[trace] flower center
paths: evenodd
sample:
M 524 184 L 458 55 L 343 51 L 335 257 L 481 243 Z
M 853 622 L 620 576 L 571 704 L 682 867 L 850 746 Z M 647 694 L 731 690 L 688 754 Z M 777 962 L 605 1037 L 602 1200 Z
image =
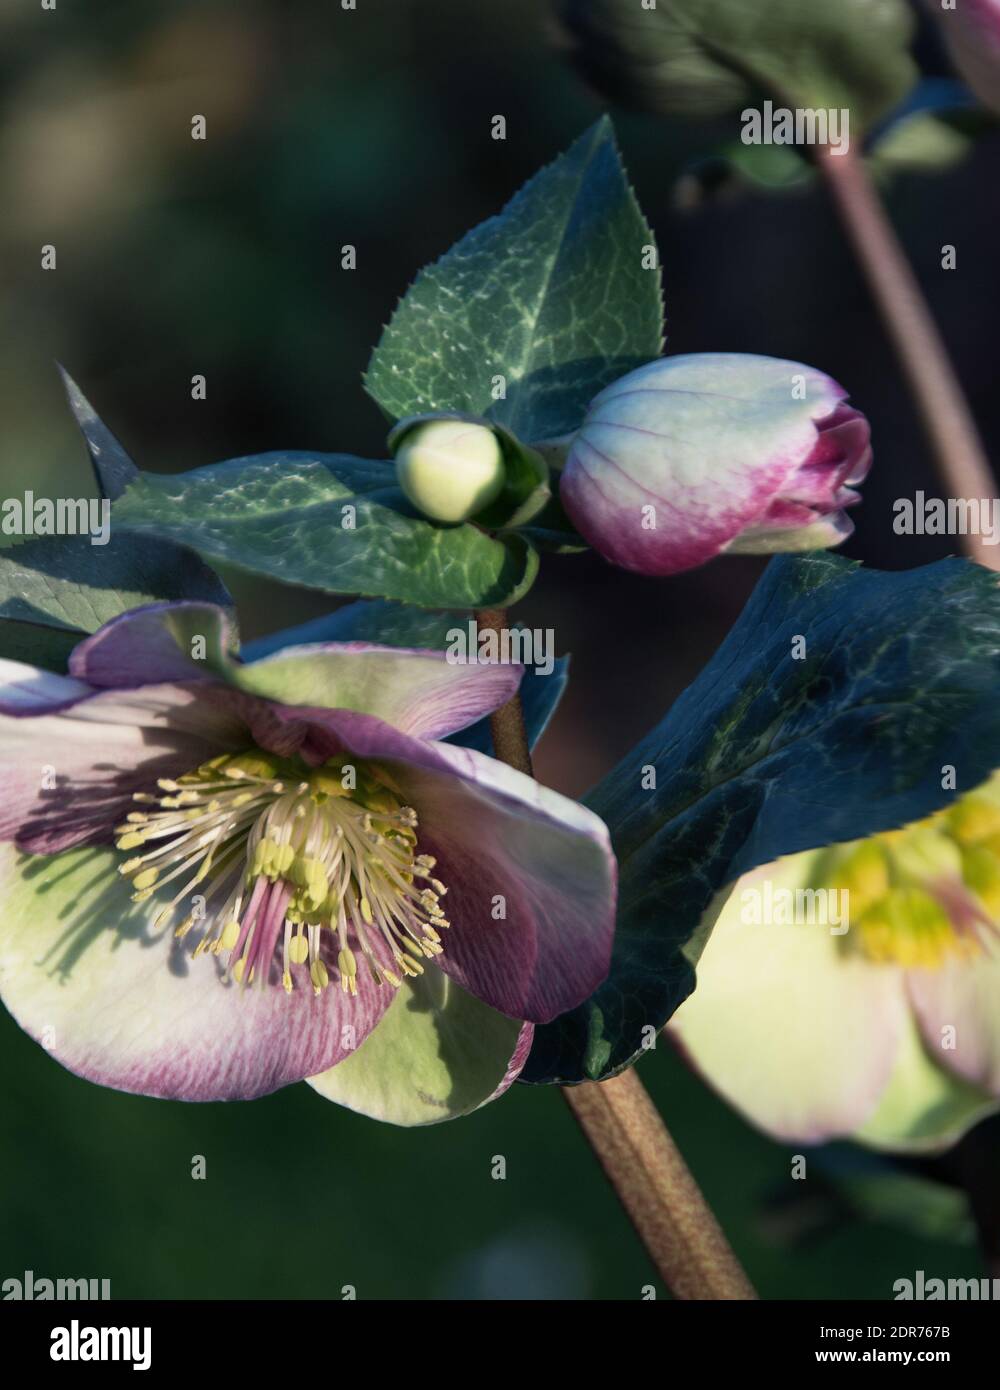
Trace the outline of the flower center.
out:
M 912 825 L 831 850 L 824 875 L 831 886 L 848 889 L 851 930 L 843 939 L 844 949 L 860 951 L 871 961 L 935 970 L 953 959 L 970 960 L 997 949 L 1000 914 L 1000 805 L 993 799 L 1000 784 L 997 779 L 959 799 L 950 807 Z
M 334 961 L 344 992 L 357 994 L 357 946 L 377 983 L 399 988 L 401 977 L 423 974 L 422 958 L 435 958 L 443 949 L 438 929 L 450 926 L 439 903 L 447 888 L 432 875 L 435 859 L 417 853 L 417 818 L 373 767 L 341 756 L 316 769 L 257 751 L 216 758 L 177 780 L 159 779 L 159 794 L 139 793 L 133 799 L 146 809 L 133 811 L 116 831 L 120 851 L 143 850 L 118 866 L 134 885 L 133 901 L 145 902 L 177 880 L 182 886 L 152 919 L 158 929 L 173 921 L 186 899 L 198 905 L 175 929 L 182 938 L 200 921 L 215 922 L 216 936 L 207 928 L 193 954 L 207 950 L 227 958 L 227 974 L 239 984 L 267 984 L 273 975 L 290 994 L 300 971 L 318 996 L 328 985 Z

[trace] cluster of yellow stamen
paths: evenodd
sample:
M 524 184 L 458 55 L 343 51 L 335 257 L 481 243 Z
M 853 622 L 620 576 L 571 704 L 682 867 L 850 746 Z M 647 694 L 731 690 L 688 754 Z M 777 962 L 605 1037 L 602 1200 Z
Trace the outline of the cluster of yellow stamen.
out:
M 995 782 L 954 802 L 950 807 L 908 827 L 831 850 L 823 874 L 829 886 L 849 890 L 850 931 L 842 939 L 843 949 L 861 951 L 870 961 L 934 970 L 953 959 L 973 959 L 997 948 L 1000 917 L 1000 810 Z
M 140 793 L 133 799 L 145 809 L 132 812 L 116 832 L 120 851 L 142 850 L 119 866 L 132 881 L 134 902 L 157 901 L 152 924 L 165 928 L 188 906 L 196 905 L 174 929 L 178 938 L 201 926 L 195 957 L 206 951 L 226 958 L 228 975 L 239 984 L 267 983 L 274 974 L 290 994 L 298 969 L 305 972 L 316 995 L 328 986 L 334 959 L 342 988 L 352 995 L 358 992 L 357 948 L 376 982 L 400 988 L 402 977 L 423 974 L 422 960 L 442 954 L 440 929 L 450 926 L 439 903 L 447 889 L 433 874 L 435 859 L 417 852 L 417 812 L 402 803 L 378 768 L 340 757 L 316 769 L 257 752 L 217 758 L 176 780 L 159 779 L 158 794 Z M 164 902 L 164 889 L 177 882 L 177 890 Z

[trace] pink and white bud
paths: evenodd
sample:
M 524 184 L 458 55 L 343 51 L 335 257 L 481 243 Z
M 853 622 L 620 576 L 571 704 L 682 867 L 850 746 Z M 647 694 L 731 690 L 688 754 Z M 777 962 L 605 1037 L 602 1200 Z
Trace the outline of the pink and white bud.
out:
M 744 354 L 693 354 L 657 360 L 621 378 L 596 397 L 571 444 L 560 486 L 561 503 L 579 532 L 604 558 L 624 568 L 651 575 L 668 575 L 696 567 L 723 553 L 778 553 L 826 548 L 841 543 L 854 529 L 844 510 L 861 499 L 851 487 L 863 479 L 871 465 L 870 432 L 865 415 L 846 404 L 846 391 L 829 377 L 800 363 Z

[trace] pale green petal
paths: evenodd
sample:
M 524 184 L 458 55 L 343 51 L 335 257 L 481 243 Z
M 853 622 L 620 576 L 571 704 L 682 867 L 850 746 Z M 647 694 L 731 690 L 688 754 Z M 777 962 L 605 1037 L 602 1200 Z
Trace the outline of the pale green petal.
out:
M 530 1047 L 532 1028 L 489 1008 L 446 977 L 437 967 L 427 962 L 423 977 L 406 981 L 376 1029 L 350 1057 L 308 1081 L 324 1097 L 370 1117 L 402 1126 L 427 1125 L 469 1113 L 507 1089 L 522 1067 Z
M 783 1139 L 812 1142 L 852 1133 L 874 1110 L 891 1073 L 898 1043 L 907 1023 L 908 1010 L 900 971 L 890 967 L 876 967 L 843 948 L 843 937 L 831 934 L 829 925 L 747 921 L 750 891 L 763 895 L 769 882 L 774 903 L 780 890 L 810 887 L 816 876 L 817 851 L 780 860 L 741 879 L 723 907 L 697 967 L 697 988 L 672 1018 L 670 1030 L 704 1077 L 737 1109 L 763 1129 Z
M 307 645 L 283 650 L 249 664 L 231 666 L 228 679 L 240 689 L 288 704 L 347 709 L 373 715 L 415 737 L 440 738 L 466 727 L 495 710 L 516 694 L 524 671 L 520 665 L 493 663 L 452 663 L 443 652 L 383 647 L 361 643 Z
M 915 1018 L 910 1014 L 897 1054 L 896 1064 L 876 1111 L 853 1137 L 876 1148 L 899 1152 L 932 1152 L 948 1148 L 984 1116 L 1000 1108 L 1000 1104 L 984 1092 L 938 1065 L 923 1045 Z
M 380 646 L 365 642 L 321 643 L 283 649 L 247 665 L 234 659 L 235 635 L 228 615 L 215 604 L 182 603 L 152 606 L 123 614 L 76 647 L 70 661 L 71 675 L 96 686 L 134 686 L 157 682 L 187 681 L 213 675 L 246 692 L 290 705 L 344 709 L 375 716 L 414 737 L 439 738 L 471 725 L 509 700 L 517 692 L 523 672 L 521 665 L 451 660 L 445 652 Z
M 191 958 L 201 927 L 178 941 L 169 926 L 157 929 L 150 923 L 159 906 L 155 897 L 144 905 L 131 902 L 131 885 L 117 872 L 123 856 L 110 849 L 83 849 L 50 856 L 24 856 L 8 844 L 0 845 L 0 995 L 19 1025 L 68 1069 L 98 1084 L 151 1096 L 197 1101 L 252 1098 L 299 1080 L 341 1059 L 379 1022 L 387 995 L 366 978 L 356 999 L 330 988 L 317 998 L 307 984 L 287 996 L 279 984 L 242 989 L 223 978 L 221 963 L 210 953 Z

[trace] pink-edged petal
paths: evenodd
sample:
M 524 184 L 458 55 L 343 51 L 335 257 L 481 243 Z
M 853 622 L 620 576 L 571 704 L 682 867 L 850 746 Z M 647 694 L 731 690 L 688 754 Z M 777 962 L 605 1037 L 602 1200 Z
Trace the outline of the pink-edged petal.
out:
M 831 499 L 843 485 L 860 483 L 867 476 L 872 460 L 870 423 L 862 413 L 842 402 L 826 419 L 817 421 L 818 438 L 810 455 L 783 491 L 786 497 L 809 501 L 816 506 L 829 505 Z
M 441 967 L 468 990 L 505 1015 L 533 1022 L 546 1022 L 582 1002 L 607 975 L 614 929 L 617 869 L 605 824 L 587 809 L 486 756 L 473 751 L 415 739 L 373 717 L 341 711 L 271 707 L 280 729 L 257 729 L 257 741 L 272 739 L 284 752 L 292 748 L 314 766 L 343 751 L 377 761 L 418 814 L 418 848 L 439 860 L 435 872 L 449 888 L 443 905 L 452 924 L 445 937 Z
M 211 676 L 224 666 L 237 638 L 226 610 L 216 604 L 181 602 L 146 605 L 121 614 L 76 646 L 69 660 L 69 674 L 97 687 L 118 688 L 191 681 Z
M 18 1023 L 68 1069 L 101 1085 L 151 1096 L 196 1101 L 254 1098 L 332 1066 L 359 1047 L 391 1002 L 389 987 L 378 988 L 368 972 L 359 972 L 357 998 L 330 987 L 317 997 L 304 978 L 289 996 L 279 985 L 243 988 L 223 980 L 220 962 L 208 952 L 192 959 L 197 930 L 179 942 L 169 928 L 158 931 L 149 926 L 157 907 L 155 898 L 141 906 L 131 903 L 129 886 L 116 871 L 121 858 L 111 849 L 80 849 L 53 856 L 22 856 L 10 845 L 1 845 L 0 874 L 5 909 L 0 924 L 0 995 Z
M 345 709 L 376 716 L 416 737 L 444 737 L 479 720 L 515 695 L 524 671 L 522 665 L 453 661 L 444 652 L 384 646 L 362 642 L 311 644 L 287 648 L 247 665 L 232 658 L 235 636 L 225 610 L 213 604 L 177 603 L 150 606 L 121 615 L 82 643 L 72 652 L 70 674 L 97 687 L 134 687 L 154 683 L 222 679 L 238 690 L 290 705 Z
M 907 975 L 907 986 L 926 1046 L 941 1066 L 995 1097 L 1000 1097 L 1000 955 L 992 954 L 975 960 L 952 963 L 937 970 L 910 970 Z
M 374 716 L 415 737 L 438 739 L 473 724 L 515 696 L 525 669 L 522 665 L 479 662 L 454 662 L 442 651 L 386 647 L 360 642 L 294 646 L 237 669 L 234 679 L 242 689 L 288 704 L 345 709 Z
M 492 1102 L 505 1094 L 519 1077 L 529 1057 L 534 1039 L 535 1025 L 530 1023 L 521 1023 L 515 1047 L 509 1058 L 503 1076 L 499 1079 L 495 1088 L 483 1103 Z
M 697 987 L 672 1018 L 669 1029 L 699 1072 L 727 1101 L 760 1128 L 786 1141 L 817 1142 L 854 1133 L 875 1109 L 892 1072 L 908 1013 L 901 975 L 893 968 L 875 967 L 842 947 L 842 939 L 823 924 L 799 925 L 748 921 L 763 898 L 765 880 L 771 880 L 771 902 L 781 902 L 780 889 L 812 886 L 816 851 L 778 861 L 739 880 L 721 911 L 697 967 Z
M 186 773 L 217 754 L 246 747 L 249 741 L 244 722 L 222 702 L 203 701 L 192 687 L 150 686 L 136 691 L 100 691 L 61 709 L 14 717 L 0 711 L 0 769 L 5 793 L 0 804 L 0 837 L 34 852 L 51 852 L 78 844 L 108 841 L 115 823 L 130 809 L 133 793 L 154 787 L 157 779 Z
M 353 1055 L 321 1075 L 307 1078 L 316 1091 L 327 1099 L 375 1119 L 402 1126 L 423 1126 L 467 1114 L 503 1094 L 518 1076 L 530 1050 L 534 1028 L 496 1012 L 454 983 L 430 962 L 420 978 L 404 981 L 379 1026 Z
M 440 964 L 453 979 L 501 1012 L 538 1023 L 547 1022 L 588 998 L 608 974 L 614 932 L 617 870 L 606 827 L 592 812 L 474 750 L 438 746 L 437 752 L 448 770 L 411 766 L 400 779 L 402 789 L 417 808 L 427 831 L 421 842 L 438 860 L 438 870 L 449 890 L 443 905 L 452 924 Z
M 64 708 L 92 693 L 90 686 L 80 681 L 12 660 L 0 659 L 0 713 L 14 716 L 35 714 L 41 711 Z

